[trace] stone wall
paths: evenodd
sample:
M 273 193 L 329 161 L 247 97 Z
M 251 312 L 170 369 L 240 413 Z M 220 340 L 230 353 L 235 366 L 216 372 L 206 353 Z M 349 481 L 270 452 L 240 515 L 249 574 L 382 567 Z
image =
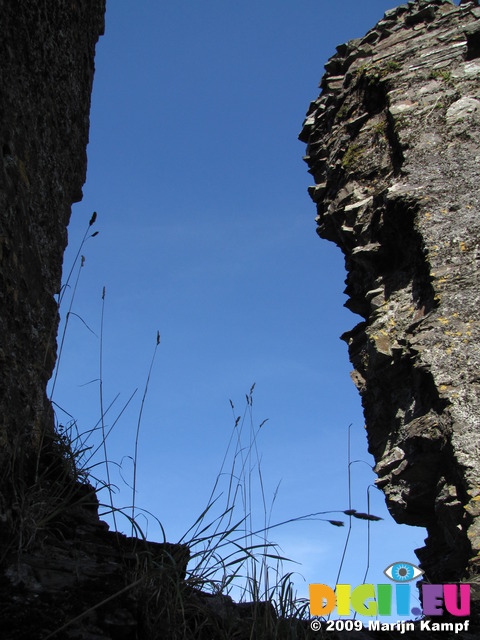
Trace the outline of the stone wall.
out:
M 0 366 L 1 373 L 0 404 L 0 458 L 2 501 L 0 505 L 0 521 L 5 522 L 6 501 L 30 483 L 37 467 L 40 443 L 48 441 L 53 429 L 53 414 L 45 393 L 55 363 L 58 313 L 54 296 L 60 289 L 62 264 L 72 203 L 80 201 L 86 174 L 86 147 L 88 143 L 90 99 L 94 70 L 95 45 L 104 28 L 105 0 L 27 0 L 20 2 L 0 0 L 2 36 L 0 42 Z
M 311 103 L 300 137 L 307 144 L 306 161 L 316 184 L 308 189 L 317 209 L 318 236 L 335 242 L 345 254 L 347 306 L 363 320 L 344 336 L 354 368 L 352 378 L 361 395 L 370 450 L 376 461 L 377 484 L 385 493 L 388 507 L 396 521 L 428 528 L 426 547 L 417 551 L 427 578 L 434 582 L 474 580 L 479 568 L 480 532 L 480 430 L 480 282 L 479 278 L 480 202 L 480 9 L 476 0 L 455 5 L 451 0 L 417 0 L 387 12 L 382 20 L 362 38 L 337 47 L 337 53 L 326 65 L 319 98 Z
M 90 105 L 96 44 L 104 29 L 105 0 L 0 0 L 0 265 L 0 626 L 2 640 L 61 638 L 97 640 L 173 637 L 186 624 L 183 609 L 177 605 L 179 585 L 183 584 L 189 555 L 186 546 L 151 542 L 113 532 L 99 519 L 97 495 L 76 467 L 72 446 L 55 428 L 53 411 L 45 391 L 55 364 L 57 346 L 58 306 L 55 297 L 60 291 L 63 258 L 72 203 L 80 201 L 86 176 Z

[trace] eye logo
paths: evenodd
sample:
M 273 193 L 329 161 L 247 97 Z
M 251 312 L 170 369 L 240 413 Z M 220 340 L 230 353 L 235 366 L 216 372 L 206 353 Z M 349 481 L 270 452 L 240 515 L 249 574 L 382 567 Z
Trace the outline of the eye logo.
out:
M 392 580 L 399 583 L 403 583 L 408 582 L 423 575 L 424 571 L 412 563 L 406 562 L 396 562 L 388 566 L 384 571 L 385 575 Z

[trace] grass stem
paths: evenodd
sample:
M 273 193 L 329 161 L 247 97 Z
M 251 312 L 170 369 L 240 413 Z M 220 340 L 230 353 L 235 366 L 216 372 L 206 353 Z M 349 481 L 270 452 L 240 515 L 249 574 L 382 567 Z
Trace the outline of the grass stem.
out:
M 104 320 L 105 298 L 106 290 L 103 286 L 102 299 L 101 324 L 100 333 L 100 346 L 99 369 L 99 380 L 100 402 L 101 421 L 102 431 L 102 443 L 104 451 L 104 458 L 107 480 L 107 488 L 109 495 L 112 516 L 116 533 L 118 531 L 113 500 L 113 493 L 110 476 L 106 440 L 105 425 L 105 416 L 103 404 L 103 338 Z
M 138 446 L 140 429 L 143 411 L 151 375 L 157 351 L 160 344 L 160 335 L 158 330 L 157 332 L 156 342 L 145 386 L 141 404 L 139 414 L 137 425 L 135 441 L 135 445 L 133 465 L 132 511 L 132 523 L 135 521 L 136 484 L 138 455 Z M 132 525 L 132 537 L 133 535 L 133 523 Z

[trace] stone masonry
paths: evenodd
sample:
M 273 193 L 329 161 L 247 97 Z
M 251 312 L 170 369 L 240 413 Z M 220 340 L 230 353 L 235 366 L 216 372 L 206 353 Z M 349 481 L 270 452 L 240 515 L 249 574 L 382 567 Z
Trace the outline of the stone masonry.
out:
M 49 439 L 53 430 L 53 414 L 46 396 L 46 386 L 55 364 L 58 311 L 54 295 L 60 291 L 62 264 L 72 203 L 80 200 L 86 175 L 86 148 L 88 140 L 90 100 L 93 79 L 95 45 L 104 28 L 105 0 L 35 1 L 15 2 L 0 0 L 1 31 L 0 52 L 0 356 L 1 385 L 0 392 L 0 466 L 2 477 L 0 508 L 1 523 L 11 518 L 5 513 L 6 503 L 21 487 L 31 482 L 41 443 Z
M 388 11 L 382 20 L 362 38 L 337 47 L 337 54 L 326 63 L 320 97 L 311 104 L 299 139 L 308 144 L 305 159 L 316 184 L 308 189 L 317 209 L 317 234 L 336 243 L 345 255 L 347 306 L 363 320 L 344 336 L 354 368 L 351 376 L 361 395 L 370 451 L 376 460 L 377 486 L 383 489 L 391 514 L 399 522 L 428 528 L 426 546 L 417 552 L 428 579 L 433 582 L 471 580 L 476 601 L 480 598 L 476 585 L 480 564 L 480 324 L 480 8 L 475 0 L 455 5 L 451 0 L 417 0 Z

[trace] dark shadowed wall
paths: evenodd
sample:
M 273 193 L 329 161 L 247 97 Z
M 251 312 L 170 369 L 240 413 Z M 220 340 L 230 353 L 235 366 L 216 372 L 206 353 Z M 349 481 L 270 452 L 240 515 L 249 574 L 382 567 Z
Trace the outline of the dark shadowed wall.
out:
M 72 204 L 82 199 L 82 188 L 86 175 L 90 101 L 94 69 L 95 45 L 104 28 L 105 0 L 0 0 L 1 37 L 0 42 L 0 467 L 2 475 L 0 514 L 3 524 L 11 518 L 9 503 L 20 487 L 28 487 L 36 468 L 40 443 L 46 442 L 53 428 L 52 409 L 46 397 L 46 386 L 55 364 L 58 311 L 54 296 L 60 289 L 63 254 L 67 241 L 67 230 Z

